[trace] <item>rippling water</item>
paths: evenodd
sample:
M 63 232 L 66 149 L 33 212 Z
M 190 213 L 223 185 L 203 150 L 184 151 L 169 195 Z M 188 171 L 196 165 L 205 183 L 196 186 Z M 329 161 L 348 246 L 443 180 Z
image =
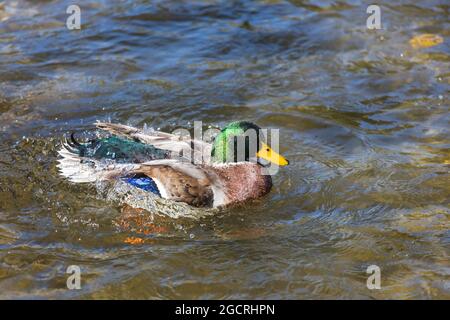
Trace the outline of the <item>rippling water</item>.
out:
M 298 0 L 224 1 L 80 1 L 82 31 L 69 31 L 65 26 L 66 8 L 75 1 L 3 1 L 0 11 L 0 298 L 223 298 L 450 298 L 450 211 L 449 48 L 449 1 L 387 1 L 381 4 L 383 30 L 366 30 L 367 1 L 302 1 Z M 274 190 L 263 200 L 198 220 L 163 218 L 100 199 L 92 186 L 72 185 L 58 176 L 55 164 L 59 142 L 68 131 L 87 132 L 95 120 L 108 120 L 169 130 L 190 125 L 195 119 L 218 127 L 239 119 L 251 120 L 263 127 L 281 128 L 281 151 L 292 163 L 274 176 Z M 442 36 L 444 43 L 428 48 L 413 48 L 408 40 L 426 32 Z M 67 266 L 80 265 L 82 272 L 82 290 L 66 290 Z M 381 290 L 366 289 L 367 267 L 374 264 L 381 268 Z

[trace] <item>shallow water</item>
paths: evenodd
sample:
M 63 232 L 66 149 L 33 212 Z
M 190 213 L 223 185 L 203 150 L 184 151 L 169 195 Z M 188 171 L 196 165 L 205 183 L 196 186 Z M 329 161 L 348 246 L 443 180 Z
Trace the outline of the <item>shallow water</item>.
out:
M 382 31 L 366 30 L 367 2 L 354 0 L 336 1 L 226 1 L 82 1 L 82 31 L 70 31 L 65 27 L 66 7 L 74 1 L 5 1 L 0 13 L 0 298 L 391 298 L 450 298 L 450 182 L 450 120 L 448 98 L 450 75 L 448 1 L 386 1 L 382 6 Z M 292 163 L 274 177 L 274 189 L 265 199 L 198 220 L 162 218 L 99 198 L 94 186 L 73 185 L 58 176 L 55 164 L 61 139 L 68 131 L 87 133 L 95 120 L 108 120 L 169 130 L 190 125 L 198 119 L 206 125 L 222 126 L 233 120 L 246 119 L 265 127 L 281 129 L 280 150 Z M 408 40 L 422 32 L 443 36 L 444 43 L 428 48 L 412 48 Z M 80 265 L 82 272 L 82 290 L 66 289 L 67 266 Z M 373 263 L 381 268 L 381 290 L 368 290 L 366 268 Z

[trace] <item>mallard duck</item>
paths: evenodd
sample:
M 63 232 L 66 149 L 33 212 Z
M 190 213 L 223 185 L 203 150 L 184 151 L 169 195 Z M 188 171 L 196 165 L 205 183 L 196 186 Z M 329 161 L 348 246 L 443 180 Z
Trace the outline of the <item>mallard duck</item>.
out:
M 171 201 L 185 203 L 193 207 L 214 208 L 226 206 L 261 197 L 268 193 L 272 186 L 271 176 L 263 174 L 263 161 L 271 162 L 281 166 L 287 165 L 288 161 L 269 147 L 264 140 L 257 125 L 246 121 L 237 121 L 229 124 L 218 133 L 212 144 L 178 135 L 157 131 L 150 131 L 120 124 L 97 122 L 96 127 L 110 134 L 105 137 L 101 137 L 82 143 L 76 140 L 73 134 L 63 144 L 59 152 L 60 157 L 58 166 L 61 175 L 76 183 L 83 183 L 103 181 L 121 181 L 133 189 L 140 189 L 140 195 L 145 194 L 162 198 Z M 249 143 L 245 144 L 245 161 L 238 161 L 229 143 L 235 137 L 243 136 L 250 128 L 257 132 L 257 150 L 253 158 L 249 153 Z M 186 149 L 195 161 L 186 161 Z

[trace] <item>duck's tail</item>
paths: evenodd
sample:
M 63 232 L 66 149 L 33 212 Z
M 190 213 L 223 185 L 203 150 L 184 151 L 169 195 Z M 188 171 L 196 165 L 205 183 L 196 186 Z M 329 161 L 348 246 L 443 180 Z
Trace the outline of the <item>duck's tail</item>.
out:
M 96 168 L 97 167 L 94 160 L 87 160 L 79 155 L 78 149 L 71 144 L 67 139 L 63 144 L 61 148 L 58 152 L 61 157 L 58 161 L 58 167 L 61 175 L 67 178 L 73 182 L 80 183 L 93 182 L 97 180 L 98 176 Z
M 113 179 L 122 174 L 126 170 L 130 170 L 132 165 L 105 162 L 105 163 L 93 158 L 83 156 L 81 150 L 85 146 L 77 142 L 71 135 L 70 140 L 66 139 L 58 153 L 61 157 L 58 161 L 57 166 L 61 175 L 65 177 L 69 180 L 76 183 L 85 183 Z

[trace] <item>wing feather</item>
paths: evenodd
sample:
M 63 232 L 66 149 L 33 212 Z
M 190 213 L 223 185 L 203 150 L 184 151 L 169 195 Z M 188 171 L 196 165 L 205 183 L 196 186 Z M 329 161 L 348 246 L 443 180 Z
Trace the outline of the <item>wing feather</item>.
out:
M 97 122 L 95 127 L 108 132 L 114 135 L 120 136 L 135 140 L 152 145 L 157 148 L 170 151 L 174 153 L 174 157 L 181 157 L 194 160 L 194 163 L 198 164 L 203 163 L 210 163 L 212 145 L 203 141 L 191 139 L 190 137 L 183 136 L 152 130 L 152 131 L 140 129 L 126 125 L 101 122 Z

